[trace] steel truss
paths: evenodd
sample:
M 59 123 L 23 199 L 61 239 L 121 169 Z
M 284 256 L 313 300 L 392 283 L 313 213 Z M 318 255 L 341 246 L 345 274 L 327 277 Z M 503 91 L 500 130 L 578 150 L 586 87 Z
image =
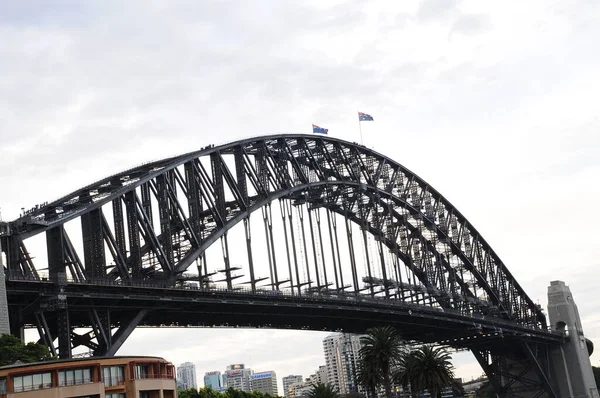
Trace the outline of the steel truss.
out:
M 558 398 L 551 381 L 549 346 L 544 344 L 533 343 L 524 339 L 519 345 L 510 347 L 500 352 L 484 348 L 472 349 L 475 357 L 488 377 L 499 397 L 521 397 L 525 398 L 544 397 Z
M 313 293 L 376 297 L 434 307 L 468 316 L 485 316 L 526 329 L 546 332 L 546 319 L 540 307 L 530 299 L 490 246 L 470 223 L 442 195 L 409 170 L 389 158 L 360 145 L 326 137 L 299 135 L 277 135 L 244 140 L 220 146 L 209 146 L 198 151 L 139 166 L 84 187 L 56 201 L 39 206 L 9 224 L 9 228 L 0 238 L 7 260 L 7 281 L 43 281 L 24 243 L 39 233 L 46 233 L 48 278 L 57 289 L 74 283 L 99 284 L 175 286 L 194 281 L 206 288 L 215 282 L 213 276 L 220 273 L 228 290 L 240 289 L 240 283 L 253 292 L 286 289 L 299 296 Z M 75 334 L 69 314 L 69 298 L 60 302 L 58 289 L 56 303 L 37 303 L 10 307 L 13 325 L 35 324 L 43 341 L 60 357 L 70 357 L 73 346 L 84 345 L 97 354 L 113 354 L 136 326 L 143 321 L 146 312 L 138 309 L 116 320 L 111 308 L 90 308 L 86 334 Z M 239 267 L 231 263 L 232 248 L 228 233 L 239 223 L 244 227 L 246 265 Z M 251 228 L 261 217 L 266 250 L 262 255 L 268 263 L 268 276 L 257 275 L 255 243 L 259 230 Z M 223 268 L 217 270 L 207 262 L 207 251 L 215 244 L 220 245 Z M 475 354 L 481 363 L 501 375 L 502 366 L 484 360 L 492 355 L 484 350 Z M 65 226 L 75 219 L 82 223 L 76 240 L 71 238 L 72 230 Z M 528 359 L 537 358 L 537 347 L 530 347 Z M 196 262 L 198 274 L 188 273 Z

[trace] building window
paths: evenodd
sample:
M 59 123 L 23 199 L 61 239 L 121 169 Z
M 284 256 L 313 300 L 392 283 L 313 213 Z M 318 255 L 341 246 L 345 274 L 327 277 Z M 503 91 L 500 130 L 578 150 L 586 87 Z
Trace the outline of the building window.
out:
M 70 386 L 74 385 L 87 384 L 92 382 L 91 375 L 91 368 L 81 368 L 79 369 L 71 369 L 63 370 L 58 372 L 59 378 L 59 386 Z
M 149 373 L 149 366 L 147 365 L 136 365 L 136 378 L 139 379 L 143 379 L 150 378 L 151 376 Z
M 140 391 L 139 394 L 139 398 L 151 398 L 151 396 L 150 391 Z
M 103 367 L 103 380 L 106 387 L 121 385 L 124 381 L 124 367 L 120 366 L 112 366 L 110 367 Z
M 7 383 L 5 378 L 1 378 L 3 379 L 0 379 L 0 395 L 6 395 L 7 393 Z
M 14 392 L 19 392 L 50 388 L 52 387 L 52 382 L 51 373 L 41 373 L 22 376 L 15 376 L 13 379 L 14 388 Z
M 105 398 L 126 398 L 126 397 L 125 393 L 115 393 L 113 394 L 107 394 L 106 393 Z

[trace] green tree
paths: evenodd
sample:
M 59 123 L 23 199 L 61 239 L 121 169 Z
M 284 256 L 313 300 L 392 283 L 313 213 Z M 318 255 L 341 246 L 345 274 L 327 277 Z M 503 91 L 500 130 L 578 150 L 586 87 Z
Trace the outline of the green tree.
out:
M 199 392 L 195 389 L 194 388 L 190 388 L 190 389 L 183 390 L 179 390 L 178 393 L 178 397 L 181 398 L 200 398 Z
M 402 368 L 400 375 L 397 377 L 402 383 L 409 382 L 412 394 L 423 392 L 426 390 L 433 396 L 440 398 L 443 390 L 448 387 L 456 387 L 450 354 L 443 348 L 429 345 L 423 345 L 407 354 L 405 354 L 404 359 L 400 361 Z
M 497 396 L 496 392 L 495 392 L 491 382 L 487 381 L 481 385 L 475 392 L 475 397 L 480 398 L 496 398 Z
M 9 334 L 4 334 L 0 336 L 0 366 L 10 365 L 18 361 L 27 363 L 43 361 L 52 359 L 49 349 L 44 345 L 32 342 L 25 344 L 17 337 Z
M 416 370 L 415 359 L 416 361 L 416 351 L 405 351 L 399 360 L 394 374 L 394 381 L 398 384 L 402 386 L 404 391 L 408 391 L 409 388 L 414 381 L 416 377 L 414 373 Z M 411 387 L 411 396 L 416 397 L 417 393 L 416 389 Z
M 403 342 L 400 336 L 394 328 L 389 326 L 371 328 L 366 331 L 366 335 L 361 338 L 362 346 L 360 350 L 360 369 L 363 369 L 363 375 L 359 373 L 359 377 L 364 382 L 364 386 L 372 391 L 376 390 L 378 387 L 383 386 L 387 398 L 391 398 L 392 392 L 392 371 L 401 359 L 404 351 L 403 346 Z
M 246 398 L 243 393 L 242 391 L 234 389 L 235 388 L 229 387 L 223 394 L 224 398 Z
M 206 387 L 199 389 L 199 394 L 201 398 L 224 398 L 224 394 L 213 389 L 209 387 Z
M 365 388 L 367 392 L 367 396 L 370 398 L 377 398 L 377 390 L 380 385 L 382 385 L 383 381 L 381 374 L 374 366 L 372 362 L 365 361 L 364 364 L 361 360 L 358 365 L 357 372 L 357 382 Z
M 339 392 L 330 384 L 318 383 L 314 384 L 307 394 L 309 398 L 339 398 Z
M 592 369 L 593 373 L 597 388 L 600 388 L 600 368 L 592 366 Z

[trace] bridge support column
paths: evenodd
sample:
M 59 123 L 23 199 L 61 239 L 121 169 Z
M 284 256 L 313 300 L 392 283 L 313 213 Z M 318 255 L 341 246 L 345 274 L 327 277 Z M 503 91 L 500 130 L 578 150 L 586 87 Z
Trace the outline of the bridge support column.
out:
M 552 350 L 551 355 L 552 367 L 556 389 L 560 397 L 599 397 L 593 374 L 589 357 L 591 353 L 588 349 L 586 340 L 584 336 L 580 318 L 577 307 L 573 299 L 570 289 L 561 281 L 553 281 L 548 288 L 548 306 L 549 318 L 552 330 L 563 333 L 567 338 L 566 343 Z
M 59 311 L 57 318 L 58 334 L 58 350 L 59 358 L 64 359 L 71 358 L 72 354 L 71 348 L 71 335 L 72 329 L 70 323 L 70 319 L 69 314 L 67 309 Z
M 10 325 L 8 305 L 6 288 L 4 267 L 3 260 L 2 242 L 2 238 L 0 238 L 0 335 L 5 334 L 10 334 Z M 0 237 L 2 234 L 0 229 L 0 231 Z M 0 228 L 2 228 L 1 224 Z

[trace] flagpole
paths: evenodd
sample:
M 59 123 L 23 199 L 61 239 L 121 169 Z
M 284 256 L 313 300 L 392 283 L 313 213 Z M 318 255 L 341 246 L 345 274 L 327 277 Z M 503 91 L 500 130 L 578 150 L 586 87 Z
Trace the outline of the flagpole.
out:
M 363 145 L 363 141 L 362 132 L 361 126 L 360 113 L 359 116 L 359 127 L 360 139 L 361 145 Z

